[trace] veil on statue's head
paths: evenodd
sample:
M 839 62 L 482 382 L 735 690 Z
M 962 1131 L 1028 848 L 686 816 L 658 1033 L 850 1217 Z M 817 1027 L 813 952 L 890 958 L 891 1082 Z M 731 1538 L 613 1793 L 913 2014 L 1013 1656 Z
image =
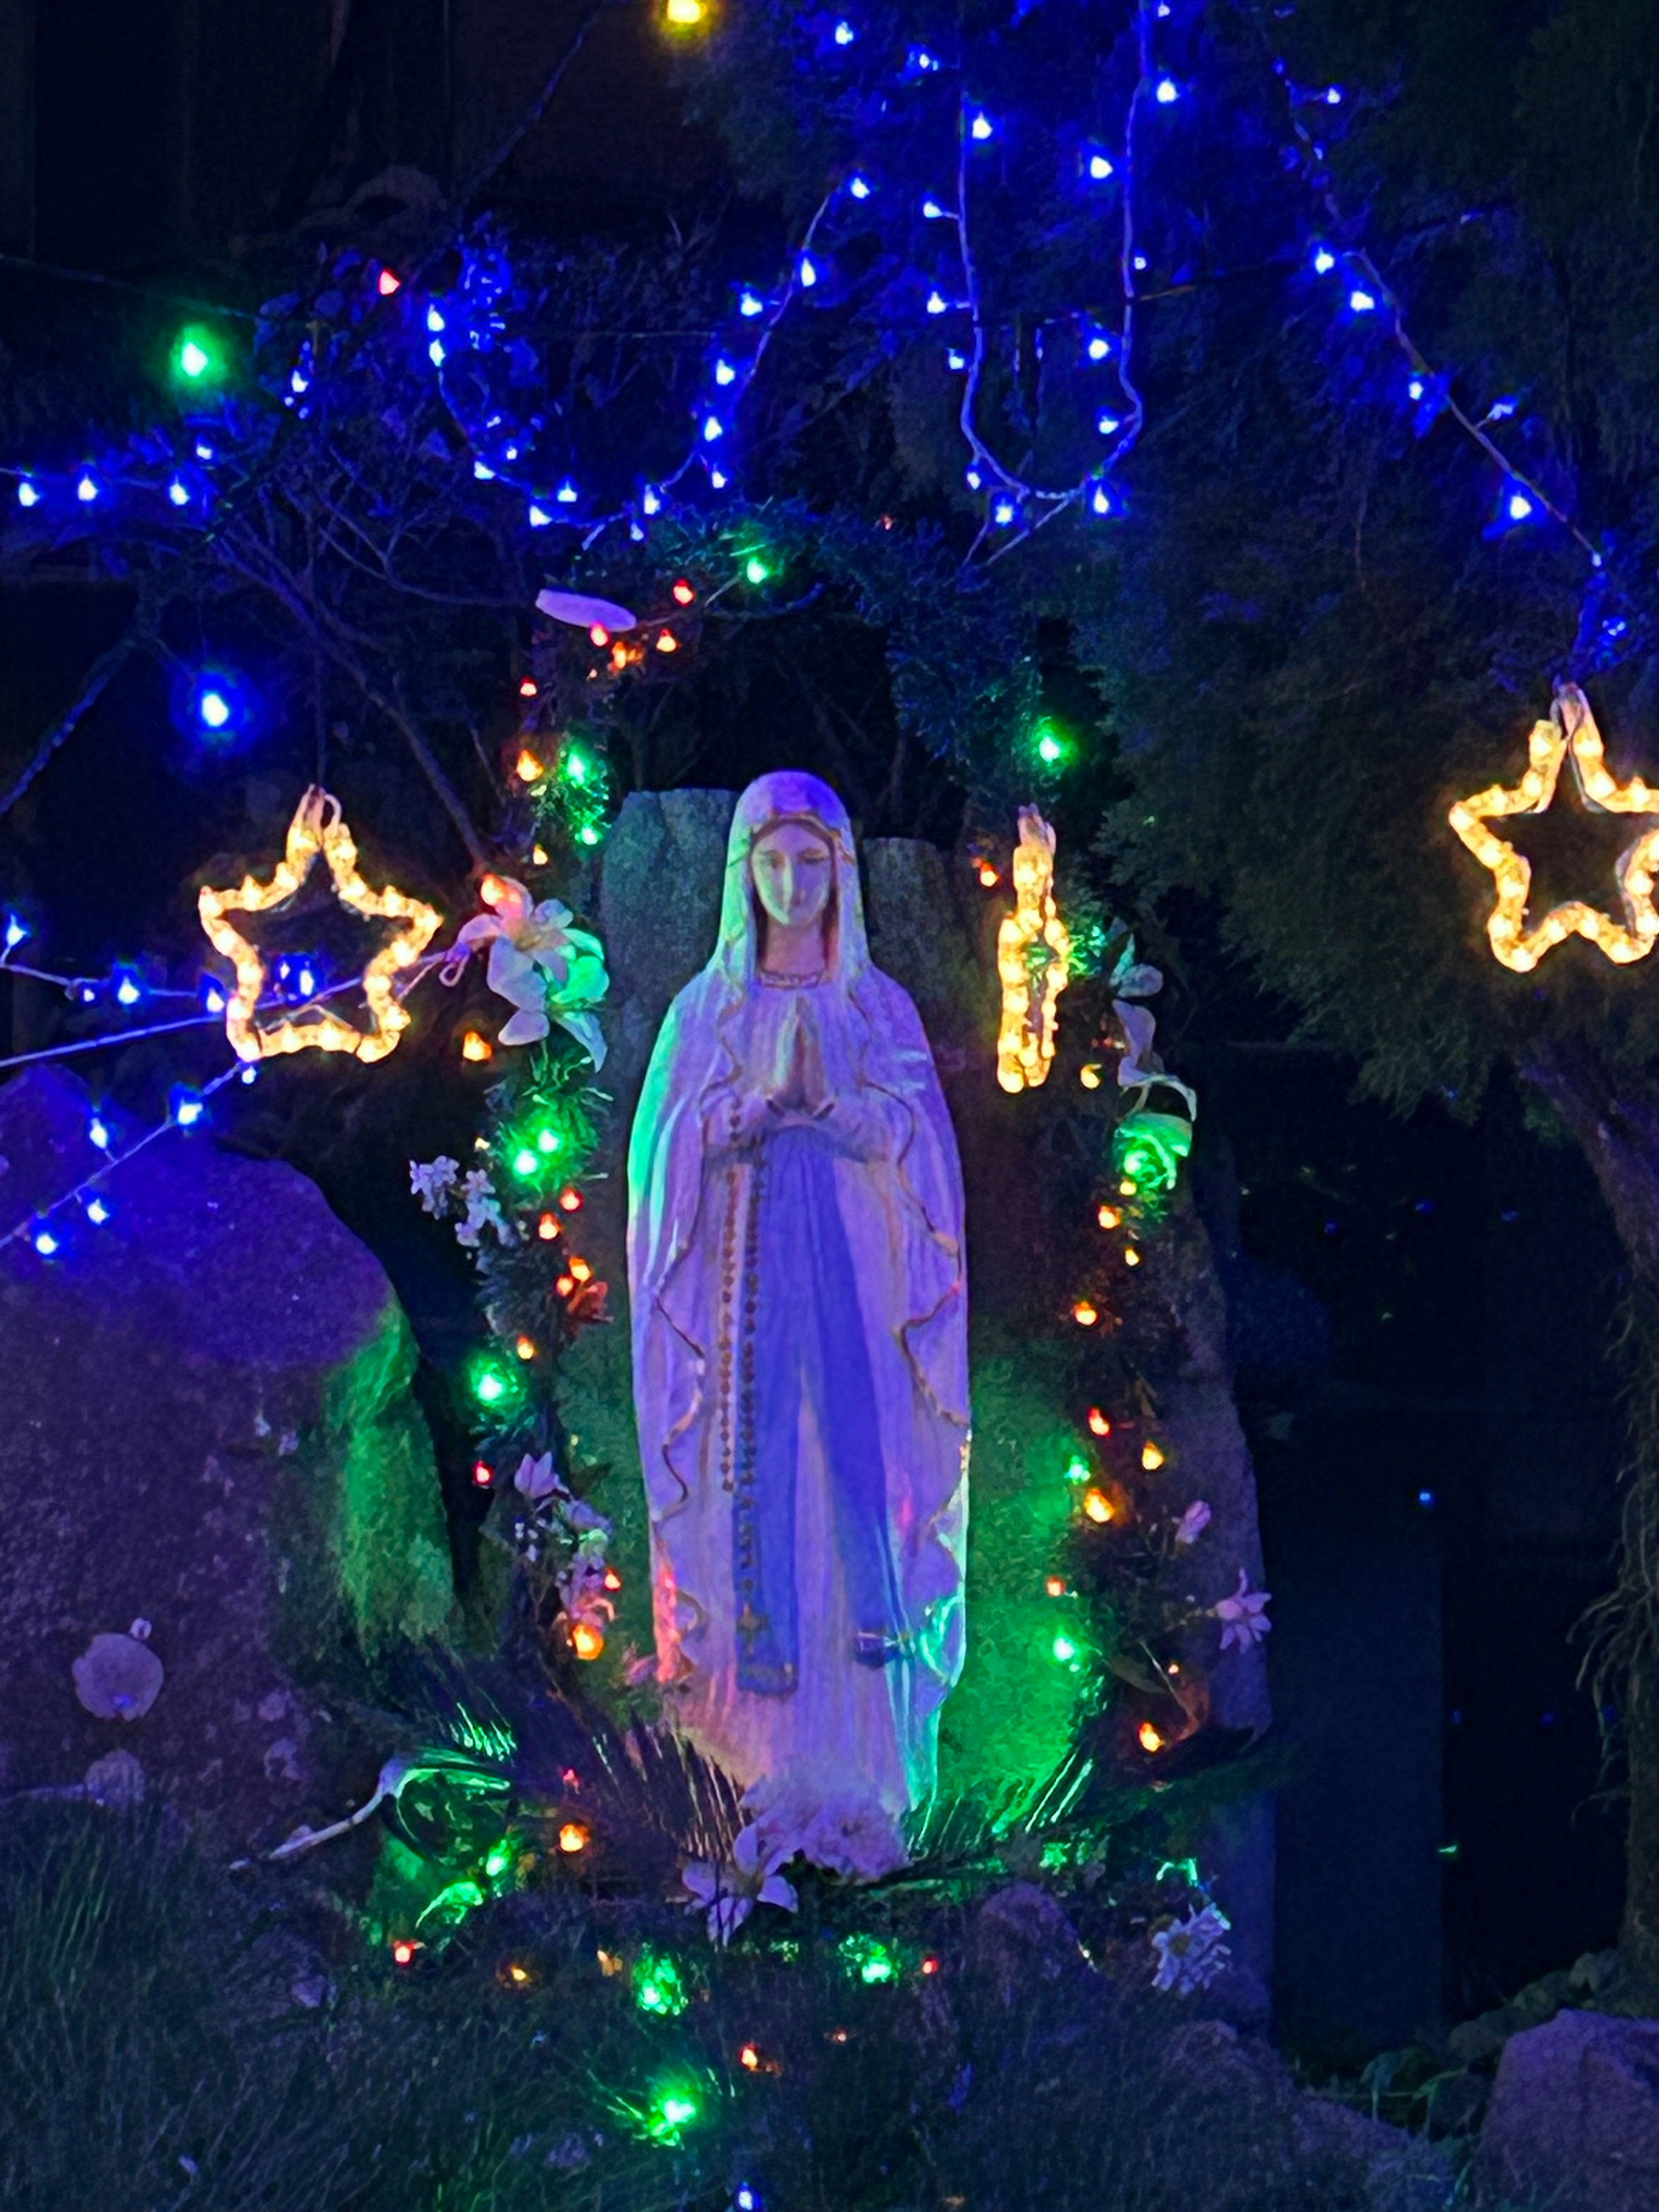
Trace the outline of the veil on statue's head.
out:
M 857 862 L 849 818 L 843 803 L 826 783 L 805 771 L 784 770 L 758 777 L 739 796 L 731 825 L 723 884 L 720 936 L 712 963 L 737 989 L 747 991 L 759 961 L 759 925 L 750 865 L 754 847 L 769 830 L 785 823 L 796 823 L 817 830 L 829 846 L 834 860 L 834 889 L 828 912 L 827 973 L 850 988 L 864 976 L 870 964 Z

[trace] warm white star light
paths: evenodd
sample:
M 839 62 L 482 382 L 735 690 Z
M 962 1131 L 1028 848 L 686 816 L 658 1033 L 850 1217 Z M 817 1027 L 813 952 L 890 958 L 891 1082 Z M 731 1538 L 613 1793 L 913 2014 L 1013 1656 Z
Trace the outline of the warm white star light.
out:
M 309 1048 L 349 1053 L 368 1063 L 383 1059 L 394 1049 L 410 1018 L 396 996 L 396 979 L 416 962 L 441 924 L 437 910 L 391 887 L 372 891 L 358 872 L 356 851 L 337 799 L 317 786 L 305 792 L 289 825 L 284 857 L 264 884 L 250 875 L 234 889 L 202 888 L 198 901 L 203 927 L 213 945 L 235 965 L 236 987 L 226 1006 L 226 1036 L 240 1059 L 249 1061 Z M 404 926 L 364 969 L 360 986 L 374 1025 L 367 1030 L 357 1029 L 321 1005 L 310 1006 L 269 1027 L 259 1026 L 255 1015 L 267 981 L 265 956 L 225 918 L 229 915 L 268 912 L 298 894 L 319 857 L 325 860 L 340 903 L 369 919 L 397 919 Z
M 1659 868 L 1659 790 L 1636 777 L 1620 785 L 1606 767 L 1602 741 L 1585 696 L 1577 685 L 1565 684 L 1556 695 L 1550 718 L 1535 723 L 1528 736 L 1529 766 L 1516 787 L 1495 786 L 1455 804 L 1447 817 L 1458 837 L 1495 878 L 1498 901 L 1487 921 L 1487 934 L 1497 960 L 1516 973 L 1529 973 L 1549 950 L 1575 934 L 1586 938 L 1614 963 L 1627 963 L 1647 957 L 1659 936 L 1659 913 L 1652 898 L 1656 872 Z M 1615 878 L 1626 918 L 1624 923 L 1578 899 L 1553 908 L 1529 930 L 1525 922 L 1532 873 L 1529 861 L 1486 823 L 1493 818 L 1545 813 L 1554 799 L 1561 763 L 1570 755 L 1583 800 L 1594 811 L 1650 817 L 1649 824 L 1617 860 Z

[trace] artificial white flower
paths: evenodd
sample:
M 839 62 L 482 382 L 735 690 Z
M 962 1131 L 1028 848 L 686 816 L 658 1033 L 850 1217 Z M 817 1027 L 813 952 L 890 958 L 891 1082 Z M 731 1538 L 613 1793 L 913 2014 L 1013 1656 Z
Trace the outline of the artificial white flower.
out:
M 1200 1499 L 1192 1502 L 1184 1510 L 1176 1528 L 1174 1540 L 1177 1547 L 1187 1547 L 1195 1542 L 1212 1520 L 1212 1510 L 1206 1501 Z
M 1190 1115 L 1197 1115 L 1196 1093 L 1188 1085 L 1168 1073 L 1154 1048 L 1157 1022 L 1149 1010 L 1116 997 L 1112 1006 L 1123 1031 L 1127 1045 L 1119 1063 L 1117 1079 L 1120 1087 L 1149 1090 L 1158 1084 L 1175 1091 L 1184 1100 Z
M 1186 1995 L 1209 1987 L 1231 1963 L 1231 1948 L 1225 1940 L 1231 1923 L 1218 1906 L 1206 1903 L 1200 1911 L 1154 1929 L 1150 1939 L 1158 1960 L 1152 1986 L 1160 1992 Z
M 861 1883 L 878 1881 L 908 1863 L 908 1854 L 895 1820 L 878 1798 L 866 1792 L 827 1794 L 805 1783 L 775 1790 L 759 1784 L 744 1796 L 744 1808 L 754 1812 L 764 1843 L 780 1864 L 797 1856 L 826 1871 Z
M 506 1045 L 532 1044 L 547 1036 L 555 1020 L 584 1046 L 596 1070 L 603 1065 L 606 1046 L 592 1008 L 605 995 L 610 982 L 599 940 L 591 933 L 571 927 L 571 911 L 556 899 L 535 903 L 525 885 L 513 878 L 487 879 L 491 909 L 471 919 L 459 930 L 448 975 L 451 981 L 468 956 L 486 942 L 490 946 L 486 975 L 489 987 L 517 1009 L 501 1030 L 498 1041 Z
M 478 1246 L 486 1226 L 493 1229 L 500 1243 L 516 1242 L 515 1231 L 504 1217 L 486 1170 L 477 1169 L 467 1175 L 460 1188 L 466 1205 L 464 1218 L 456 1226 L 456 1240 L 469 1249 Z
M 1222 1622 L 1221 1649 L 1237 1648 L 1241 1650 L 1249 1649 L 1271 1632 L 1272 1624 L 1265 1616 L 1264 1608 L 1271 1601 L 1270 1593 L 1249 1589 L 1245 1571 L 1239 1569 L 1237 1591 L 1232 1595 L 1223 1599 L 1209 1609 L 1212 1615 Z
M 799 1904 L 795 1888 L 776 1871 L 784 1857 L 775 1846 L 764 1845 L 759 1828 L 751 1824 L 740 1831 L 733 1845 L 732 1860 L 721 1865 L 702 1860 L 689 1861 L 682 1869 L 680 1881 L 690 1895 L 689 1910 L 705 1911 L 709 1936 L 724 1947 L 759 1902 L 793 1911 Z
M 526 1453 L 514 1478 L 514 1488 L 532 1503 L 541 1501 L 563 1487 L 554 1468 L 553 1455 L 550 1450 L 537 1458 Z
M 411 1193 L 419 1197 L 424 1211 L 434 1216 L 441 1215 L 446 1210 L 448 1200 L 455 1188 L 459 1170 L 459 1162 L 447 1156 L 440 1156 L 428 1163 L 410 1163 Z

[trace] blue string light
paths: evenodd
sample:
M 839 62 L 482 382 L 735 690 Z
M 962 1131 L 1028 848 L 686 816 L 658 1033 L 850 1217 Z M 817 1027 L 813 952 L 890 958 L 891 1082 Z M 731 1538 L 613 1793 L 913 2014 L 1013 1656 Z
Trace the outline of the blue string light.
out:
M 726 325 L 714 332 L 678 465 L 596 497 L 602 475 L 573 451 L 547 466 L 548 443 L 567 434 L 526 404 L 520 317 L 529 310 L 504 252 L 488 239 L 461 241 L 454 281 L 439 292 L 371 263 L 356 264 L 356 291 L 331 276 L 347 322 L 374 308 L 388 333 L 420 331 L 420 359 L 469 447 L 474 480 L 507 487 L 529 532 L 572 526 L 585 545 L 619 525 L 636 541 L 655 518 L 742 483 L 747 399 L 776 333 L 799 300 L 843 297 L 842 271 L 878 264 L 907 272 L 878 299 L 886 336 L 933 327 L 946 370 L 963 380 L 957 406 L 972 491 L 998 557 L 1066 511 L 1107 521 L 1126 511 L 1115 481 L 1141 434 L 1145 412 L 1135 380 L 1135 325 L 1149 258 L 1139 239 L 1144 126 L 1152 109 L 1170 118 L 1154 140 L 1202 112 L 1193 39 L 1161 55 L 1170 0 L 1138 0 L 1127 64 L 1088 93 L 1096 107 L 1082 127 L 1048 117 L 1038 124 L 994 94 L 999 38 L 988 33 L 966 52 L 911 42 L 893 63 L 886 24 L 874 38 L 854 12 L 830 18 L 803 11 L 787 27 L 806 64 L 830 71 L 839 174 L 781 262 L 780 282 L 734 286 Z M 1032 341 L 997 306 L 977 264 L 976 232 L 1009 185 L 988 149 L 1006 143 L 1023 158 L 1060 162 L 1082 228 L 1115 231 L 1115 251 L 1080 257 L 1115 266 L 1117 301 L 1076 317 L 1085 367 L 1107 381 L 1083 416 L 1101 447 L 1071 480 L 1045 481 L 1030 474 L 1029 424 L 1001 422 L 1001 395 L 1018 372 L 1020 343 L 1054 344 L 1054 316 Z M 1517 412 L 1513 397 L 1468 414 L 1404 329 L 1401 304 L 1334 202 L 1323 137 L 1352 106 L 1340 84 L 1297 85 L 1282 62 L 1274 64 L 1310 206 L 1304 266 L 1334 288 L 1331 327 L 1370 346 L 1386 332 L 1404 358 L 1404 374 L 1386 388 L 1420 434 L 1443 417 L 1475 441 L 1495 474 L 1494 531 L 1555 523 L 1571 533 L 1601 579 L 1604 555 L 1540 483 L 1492 442 L 1492 429 Z M 152 492 L 188 528 L 208 522 L 211 487 L 173 459 L 157 472 L 136 441 L 125 457 L 104 455 L 62 477 L 33 466 L 12 471 L 20 509 L 60 509 L 65 490 L 82 512 L 116 510 L 110 491 Z M 316 317 L 278 374 L 285 398 L 303 416 L 332 364 Z M 191 427 L 196 462 L 246 461 L 261 418 L 219 410 L 210 433 Z M 1632 643 L 1624 617 L 1598 617 L 1597 650 Z M 197 713 L 202 730 L 216 731 L 212 690 L 203 691 Z M 1098 101 L 1119 110 L 1103 134 Z M 955 184 L 945 186 L 954 141 Z

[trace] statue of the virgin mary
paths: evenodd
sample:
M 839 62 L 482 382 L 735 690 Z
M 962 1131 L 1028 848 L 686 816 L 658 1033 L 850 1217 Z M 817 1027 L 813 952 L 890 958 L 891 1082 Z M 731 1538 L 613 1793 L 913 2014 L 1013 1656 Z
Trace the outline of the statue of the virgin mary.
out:
M 748 1805 L 775 1829 L 866 1833 L 863 1850 L 805 1849 L 845 1871 L 880 1872 L 902 1855 L 896 1823 L 933 1788 L 939 1708 L 962 1669 L 969 1420 L 962 1187 L 955 1140 L 924 1031 L 907 994 L 870 963 L 850 823 L 832 790 L 805 773 L 763 776 L 740 796 L 729 836 L 719 940 L 710 961 L 673 1001 L 658 1038 L 633 1129 L 629 1157 L 629 1261 L 636 1413 L 650 1510 L 658 1676 L 678 1728 L 746 1788 Z

